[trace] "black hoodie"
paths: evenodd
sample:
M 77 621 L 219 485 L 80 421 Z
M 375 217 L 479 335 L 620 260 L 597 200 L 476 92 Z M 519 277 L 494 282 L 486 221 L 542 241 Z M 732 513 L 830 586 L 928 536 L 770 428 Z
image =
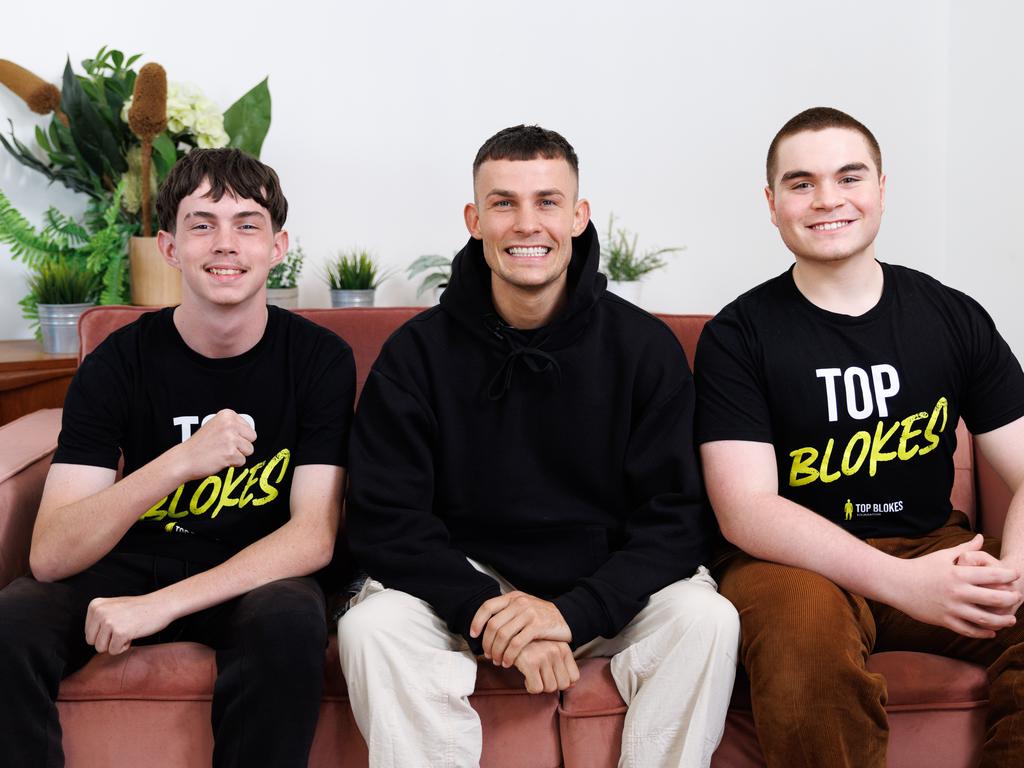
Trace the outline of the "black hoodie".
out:
M 454 260 L 452 278 L 438 306 L 408 321 L 385 343 L 362 392 L 352 431 L 347 525 L 351 548 L 362 567 L 375 579 L 427 601 L 456 633 L 466 635 L 478 606 L 501 593 L 496 581 L 473 568 L 466 556 L 490 566 L 520 590 L 554 601 L 571 629 L 574 649 L 597 636 L 613 637 L 638 613 L 651 593 L 692 574 L 708 553 L 714 520 L 704 499 L 692 437 L 694 385 L 682 348 L 669 328 L 652 316 L 605 291 L 606 279 L 597 272 L 600 246 L 592 223 L 573 243 L 566 308 L 544 328 L 519 333 L 502 322 L 491 301 L 490 280 L 480 241 L 472 239 Z

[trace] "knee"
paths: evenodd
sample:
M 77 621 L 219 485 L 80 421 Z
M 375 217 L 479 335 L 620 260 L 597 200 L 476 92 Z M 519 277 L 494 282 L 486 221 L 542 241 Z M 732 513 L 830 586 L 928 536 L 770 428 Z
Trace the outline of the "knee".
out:
M 405 604 L 407 596 L 393 590 L 386 590 L 370 596 L 349 609 L 341 618 L 338 625 L 338 641 L 343 653 L 361 654 L 364 649 L 387 645 L 396 640 L 409 635 L 408 609 Z
M 47 619 L 47 614 L 62 610 L 55 593 L 63 589 L 62 585 L 37 582 L 32 578 L 23 577 L 16 580 L 0 591 L 0 659 L 11 660 L 24 656 L 28 652 L 47 649 L 54 642 L 47 627 L 55 622 Z M 60 615 L 58 619 L 66 618 Z
M 239 630 L 248 638 L 261 641 L 258 645 L 274 648 L 307 648 L 322 651 L 327 641 L 327 627 L 325 601 L 321 589 L 311 578 L 277 580 L 254 590 L 241 598 L 239 609 Z
M 705 640 L 707 644 L 729 649 L 729 655 L 734 656 L 739 643 L 740 629 L 739 616 L 733 604 L 708 585 L 686 581 L 669 587 L 665 596 L 667 619 L 678 637 L 694 633 Z

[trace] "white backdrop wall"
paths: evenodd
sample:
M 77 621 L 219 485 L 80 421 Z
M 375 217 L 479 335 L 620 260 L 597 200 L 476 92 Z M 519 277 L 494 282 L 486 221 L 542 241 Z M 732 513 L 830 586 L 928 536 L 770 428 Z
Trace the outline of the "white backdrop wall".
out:
M 879 258 L 919 268 L 967 290 L 987 306 L 1015 350 L 1024 354 L 1024 320 L 1017 311 L 1022 252 L 1013 229 L 1023 201 L 1017 169 L 1007 162 L 1022 116 L 1024 56 L 1014 36 L 1024 25 L 1024 6 L 1011 0 L 863 0 L 852 10 L 796 0 L 732 2 L 519 2 L 512 4 L 386 0 L 370 3 L 252 2 L 166 10 L 140 25 L 126 7 L 52 0 L 45 17 L 60 20 L 60 34 L 42 26 L 38 10 L 28 3 L 5 9 L 0 54 L 58 84 L 66 55 L 75 66 L 105 43 L 164 65 L 171 80 L 196 83 L 223 108 L 269 73 L 274 120 L 261 157 L 278 170 L 291 204 L 288 227 L 310 256 L 300 287 L 304 306 L 327 306 L 327 290 L 318 277 L 325 257 L 343 247 L 366 246 L 397 271 L 423 253 L 454 253 L 466 240 L 461 208 L 471 197 L 470 163 L 481 142 L 501 127 L 526 121 L 559 130 L 574 144 L 581 159 L 581 186 L 601 230 L 611 211 L 647 245 L 686 245 L 645 287 L 645 307 L 659 311 L 714 312 L 739 293 L 785 269 L 792 260 L 769 221 L 763 194 L 764 154 L 771 137 L 786 119 L 807 106 L 830 105 L 848 111 L 872 128 L 882 145 L 888 181 L 887 208 L 878 247 Z M 0 155 L 0 188 L 36 223 L 48 204 L 78 212 L 85 203 L 4 155 Z M 15 301 L 24 293 L 24 269 L 0 249 L 0 339 L 29 336 Z M 11 118 L 18 136 L 30 143 L 35 119 L 18 99 L 4 89 L 0 94 L 0 119 Z M 400 272 L 378 291 L 378 305 L 416 304 L 415 287 Z

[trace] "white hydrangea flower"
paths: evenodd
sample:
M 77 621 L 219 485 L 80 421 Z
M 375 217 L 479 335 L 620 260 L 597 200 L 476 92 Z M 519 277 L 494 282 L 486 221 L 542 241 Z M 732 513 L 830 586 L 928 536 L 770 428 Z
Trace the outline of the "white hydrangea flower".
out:
M 168 129 L 173 133 L 188 133 L 194 136 L 198 145 L 203 148 L 214 148 L 226 146 L 230 139 L 223 126 L 223 116 L 215 104 L 203 94 L 195 84 L 168 82 L 167 111 Z M 121 115 L 122 121 L 127 122 L 131 101 L 130 97 L 124 104 Z

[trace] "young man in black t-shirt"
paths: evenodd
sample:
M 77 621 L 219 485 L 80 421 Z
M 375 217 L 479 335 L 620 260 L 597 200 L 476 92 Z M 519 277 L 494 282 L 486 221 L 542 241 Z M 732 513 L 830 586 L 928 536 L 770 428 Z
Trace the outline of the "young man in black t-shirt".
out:
M 216 765 L 306 766 L 322 689 L 326 627 L 323 591 L 311 574 L 331 561 L 338 523 L 354 390 L 354 363 L 350 348 L 332 332 L 266 304 L 265 279 L 287 250 L 286 203 L 274 170 L 237 150 L 194 150 L 177 164 L 162 187 L 157 204 L 161 227 L 157 242 L 166 261 L 182 272 L 182 305 L 148 314 L 112 335 L 84 360 L 67 394 L 58 448 L 47 479 L 33 535 L 30 560 L 33 577 L 20 578 L 0 592 L 0 762 L 6 765 L 61 766 L 63 755 L 55 698 L 60 681 L 98 653 L 123 654 L 134 644 L 190 639 L 216 648 L 218 672 L 212 709 Z M 114 475 L 123 454 L 124 479 Z
M 1024 588 L 1024 518 L 1016 492 L 1001 542 L 972 534 L 965 516 L 950 506 L 956 426 L 961 415 L 1000 476 L 1017 492 L 1024 479 L 1024 373 L 980 305 L 922 273 L 875 261 L 873 247 L 885 201 L 879 144 L 864 125 L 837 110 L 816 108 L 797 115 L 782 128 L 769 149 L 767 198 L 772 219 L 797 261 L 791 270 L 741 296 L 707 325 L 694 362 L 698 396 L 697 431 L 709 495 L 730 548 L 716 561 L 722 593 L 736 604 L 742 618 L 742 662 L 749 673 L 754 717 L 769 766 L 884 766 L 886 749 L 885 680 L 865 670 L 866 655 L 877 650 L 919 650 L 975 661 L 988 666 L 992 686 L 983 766 L 1018 766 L 1024 751 L 1024 630 L 1017 625 Z

